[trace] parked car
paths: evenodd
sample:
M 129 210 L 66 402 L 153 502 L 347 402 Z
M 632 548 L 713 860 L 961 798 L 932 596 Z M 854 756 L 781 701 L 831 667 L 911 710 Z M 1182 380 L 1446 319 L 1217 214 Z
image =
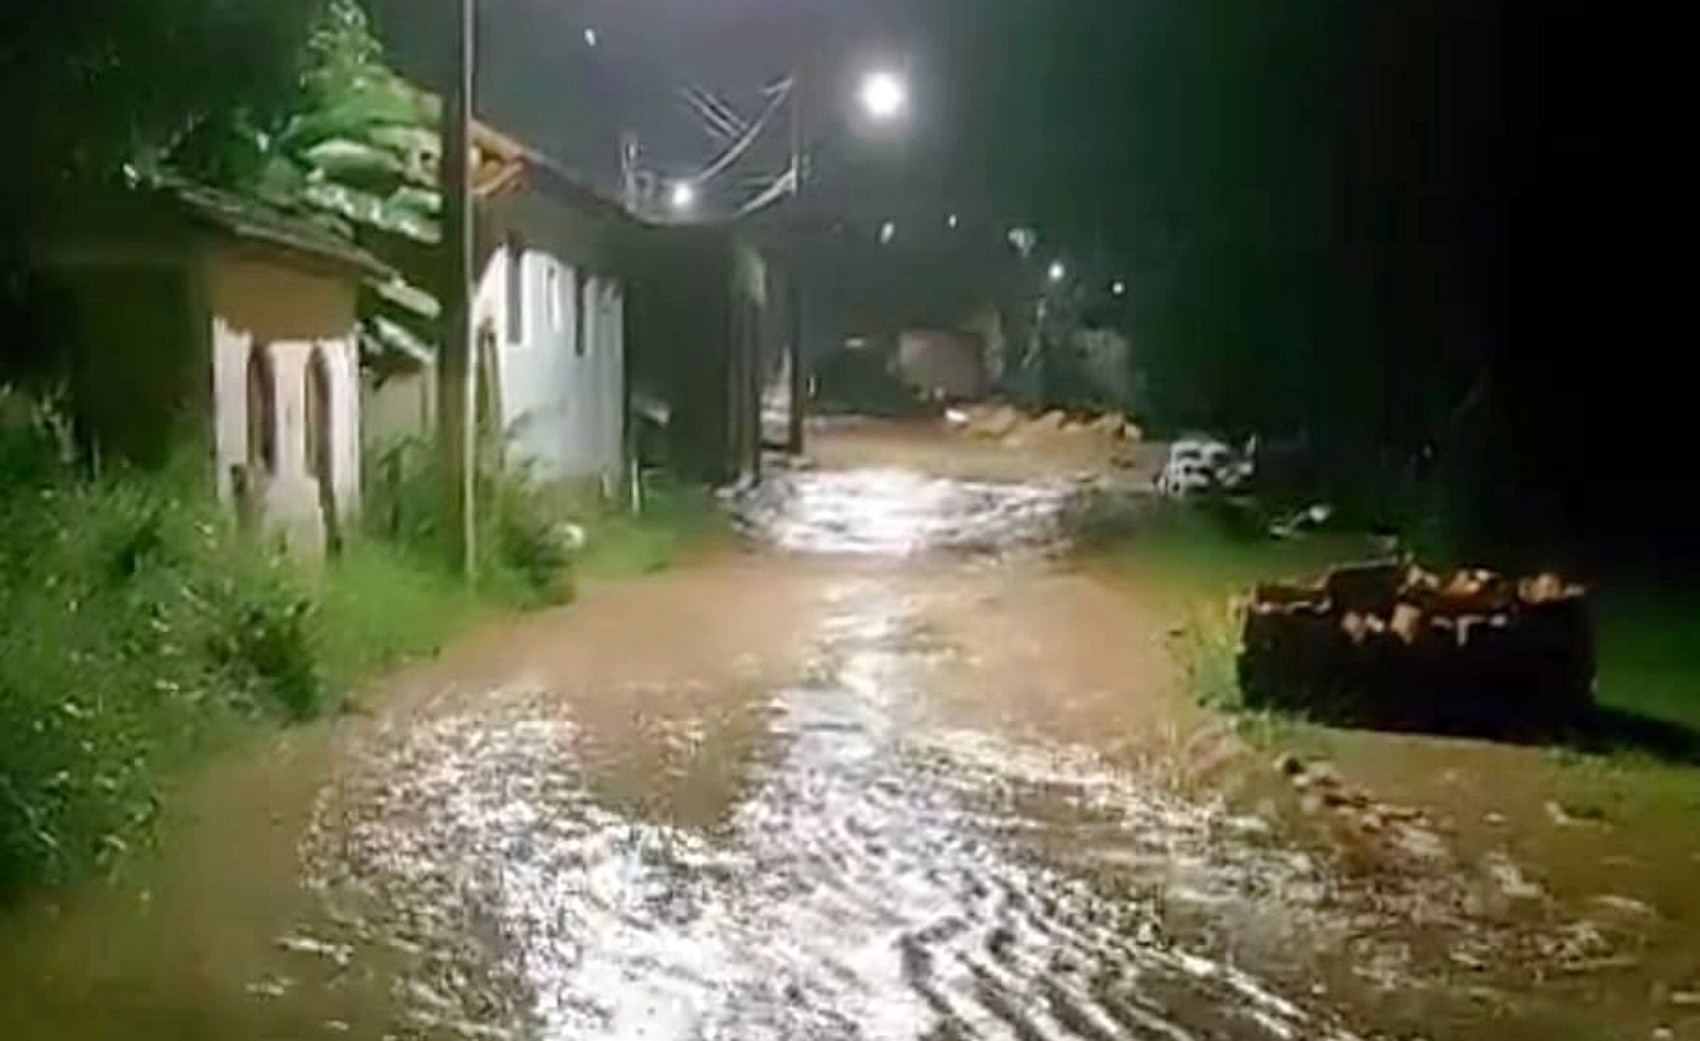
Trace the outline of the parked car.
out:
M 1220 439 L 1208 436 L 1192 435 L 1177 440 L 1171 446 L 1164 466 L 1157 480 L 1157 490 L 1162 495 L 1181 498 L 1203 493 L 1240 491 L 1250 482 L 1253 466 L 1250 458 Z

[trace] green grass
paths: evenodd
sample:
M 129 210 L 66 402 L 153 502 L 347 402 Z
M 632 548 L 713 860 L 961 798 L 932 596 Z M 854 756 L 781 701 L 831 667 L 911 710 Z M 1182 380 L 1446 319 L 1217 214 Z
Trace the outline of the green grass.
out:
M 487 464 L 479 479 L 477 575 L 480 588 L 488 597 L 523 606 L 566 603 L 575 596 L 577 578 L 626 577 L 670 568 L 688 548 L 714 535 L 716 513 L 708 493 L 663 480 L 646 487 L 644 513 L 634 516 L 623 504 L 608 501 L 593 487 L 565 487 L 538 481 L 522 468 L 494 473 Z M 378 460 L 367 495 L 368 531 L 376 538 L 401 546 L 422 559 L 440 559 L 444 552 L 436 523 L 444 496 L 433 452 L 428 444 L 407 440 L 371 454 Z M 568 532 L 575 525 L 585 536 L 584 548 L 574 551 Z
M 26 475 L 14 469 L 0 485 L 0 615 L 6 623 L 0 634 L 0 894 L 28 884 L 68 881 L 114 862 L 147 833 L 157 806 L 157 779 L 252 719 L 305 717 L 323 708 L 324 692 L 306 636 L 311 632 L 311 601 L 289 570 L 241 540 L 206 497 L 195 493 L 183 473 L 82 480 L 48 468 Z
M 677 564 L 684 553 L 714 537 L 721 530 L 709 495 L 704 491 L 660 481 L 647 490 L 642 514 L 634 514 L 624 506 L 587 505 L 575 515 L 586 531 L 586 544 L 579 561 L 579 571 L 584 577 L 599 579 L 627 577 L 663 571 Z
M 433 655 L 458 633 L 498 610 L 500 605 L 396 547 L 372 539 L 353 544 L 316 579 L 318 653 L 328 681 L 335 690 L 351 691 L 361 680 L 400 663 Z
M 1700 731 L 1700 599 L 1632 591 L 1610 591 L 1598 600 L 1599 700 L 1603 705 Z
M 1233 602 L 1259 581 L 1318 574 L 1334 563 L 1365 558 L 1372 550 L 1367 538 L 1351 534 L 1319 533 L 1284 541 L 1242 535 L 1207 510 L 1183 504 L 1164 504 L 1123 527 L 1114 538 L 1096 543 L 1095 549 L 1136 585 L 1141 595 L 1177 619 L 1172 648 L 1184 671 L 1189 692 L 1202 706 L 1236 714 L 1236 723 L 1253 736 L 1267 736 L 1303 725 L 1301 720 L 1243 709 L 1236 664 L 1240 620 Z
M 1164 506 L 1142 519 L 1138 526 L 1106 548 L 1114 562 L 1136 574 L 1146 590 L 1188 610 L 1214 609 L 1259 581 L 1316 574 L 1336 563 L 1366 558 L 1372 551 L 1368 538 L 1356 534 L 1324 532 L 1284 541 L 1236 535 L 1211 515 L 1197 508 L 1179 504 Z

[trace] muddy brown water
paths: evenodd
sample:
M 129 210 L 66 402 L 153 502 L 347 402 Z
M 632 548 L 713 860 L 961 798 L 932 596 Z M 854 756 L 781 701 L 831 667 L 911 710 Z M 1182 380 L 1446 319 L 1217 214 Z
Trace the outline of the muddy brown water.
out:
M 787 474 L 732 504 L 750 550 L 670 575 L 593 591 L 579 606 L 490 630 L 390 683 L 370 715 L 302 731 L 213 767 L 185 793 L 159 859 L 120 884 L 43 897 L 0 923 L 0 1018 L 21 1038 L 701 1039 L 1261 1039 L 1559 1036 L 1566 1012 L 1506 1017 L 1514 1000 L 1477 975 L 1454 987 L 1438 968 L 1463 943 L 1491 958 L 1529 950 L 1563 924 L 1477 911 L 1432 834 L 1411 825 L 1410 873 L 1367 877 L 1297 839 L 1247 793 L 1228 801 L 1202 779 L 1228 737 L 1168 695 L 1176 679 L 1157 616 L 1146 617 L 1063 555 L 1081 483 L 984 484 L 889 470 Z

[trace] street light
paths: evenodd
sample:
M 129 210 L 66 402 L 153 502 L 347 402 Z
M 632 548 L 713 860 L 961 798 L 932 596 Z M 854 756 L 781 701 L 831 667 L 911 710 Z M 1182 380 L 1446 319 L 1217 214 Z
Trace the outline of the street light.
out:
M 1047 274 L 1049 281 L 1053 283 L 1060 283 L 1067 277 L 1067 270 L 1065 264 L 1060 260 L 1055 260 L 1049 266 Z
M 588 47 L 595 48 L 598 44 L 598 35 L 596 30 L 592 27 L 588 27 L 583 30 L 583 38 L 585 43 Z
M 881 245 L 888 245 L 894 238 L 897 230 L 895 221 L 887 220 L 880 227 L 878 239 Z
M 687 213 L 694 207 L 696 200 L 696 189 L 690 182 L 681 181 L 674 184 L 671 190 L 669 199 L 672 209 L 677 213 Z
M 956 229 L 959 224 L 959 219 L 957 214 L 953 213 L 948 215 L 947 220 L 947 226 L 951 229 Z
M 902 114 L 908 103 L 908 88 L 901 76 L 889 70 L 877 70 L 868 73 L 863 77 L 859 93 L 862 107 L 869 116 L 878 121 L 888 121 Z
M 1119 279 L 1113 282 L 1111 286 L 1111 291 L 1114 296 L 1121 297 L 1125 295 L 1126 291 L 1126 283 Z

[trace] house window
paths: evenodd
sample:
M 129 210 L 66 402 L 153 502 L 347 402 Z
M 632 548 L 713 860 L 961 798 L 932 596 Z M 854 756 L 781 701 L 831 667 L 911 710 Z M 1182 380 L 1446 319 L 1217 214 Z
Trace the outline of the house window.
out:
M 575 324 L 574 335 L 575 353 L 581 357 L 585 356 L 588 350 L 586 317 L 591 301 L 591 281 L 583 269 L 574 269 L 574 320 Z
M 505 292 L 506 299 L 507 339 L 510 344 L 521 344 L 524 340 L 524 267 L 523 262 L 524 252 L 516 236 L 509 236 L 506 247 L 507 260 Z
M 549 328 L 552 333 L 560 333 L 564 326 L 562 311 L 563 301 L 559 266 L 551 262 L 546 268 L 545 301 L 548 312 Z
M 249 467 L 264 474 L 275 473 L 277 458 L 277 421 L 276 388 L 269 347 L 263 343 L 253 347 L 249 353 L 246 373 L 247 459 Z

